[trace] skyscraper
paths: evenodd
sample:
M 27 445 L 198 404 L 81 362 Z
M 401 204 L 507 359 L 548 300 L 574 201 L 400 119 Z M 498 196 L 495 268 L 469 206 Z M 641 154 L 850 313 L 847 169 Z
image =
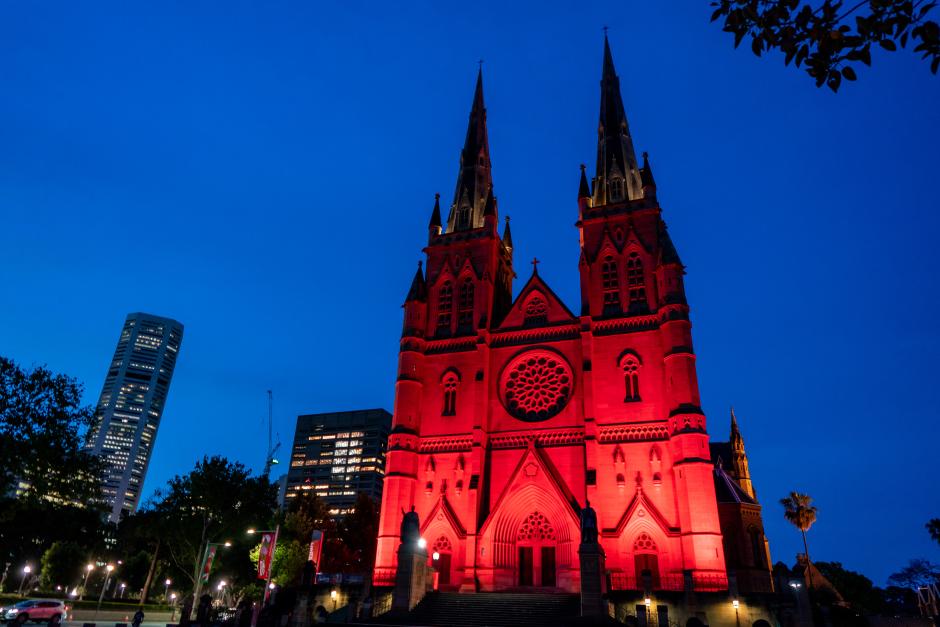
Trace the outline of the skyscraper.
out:
M 135 512 L 140 499 L 140 495 L 182 340 L 183 325 L 175 320 L 143 313 L 132 313 L 127 316 L 96 408 L 96 420 L 88 435 L 86 449 L 103 458 L 108 466 L 102 481 L 102 495 L 111 507 L 111 520 L 116 522 L 124 515 Z
M 373 409 L 298 416 L 285 495 L 286 506 L 299 495 L 308 490 L 322 498 L 333 515 L 343 515 L 350 512 L 360 492 L 378 500 L 382 497 L 386 448 L 392 416 L 383 409 Z

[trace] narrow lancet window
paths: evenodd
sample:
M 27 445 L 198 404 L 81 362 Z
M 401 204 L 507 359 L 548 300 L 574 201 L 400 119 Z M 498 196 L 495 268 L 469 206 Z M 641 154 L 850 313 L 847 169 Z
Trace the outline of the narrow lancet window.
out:
M 620 305 L 620 291 L 618 271 L 615 259 L 610 254 L 604 258 L 601 269 L 602 286 L 604 297 L 604 307 L 605 311 L 618 309 Z
M 629 296 L 629 301 L 631 305 L 643 305 L 647 304 L 645 286 L 645 281 L 642 262 L 638 254 L 634 252 L 630 254 L 627 263 L 627 276 Z
M 451 284 L 448 280 L 440 288 L 438 299 L 438 328 L 449 328 L 451 323 L 451 317 L 453 305 L 453 292 Z
M 458 308 L 458 326 L 463 327 L 468 327 L 472 326 L 473 320 L 474 296 L 474 286 L 472 280 L 468 278 L 463 281 L 460 288 Z

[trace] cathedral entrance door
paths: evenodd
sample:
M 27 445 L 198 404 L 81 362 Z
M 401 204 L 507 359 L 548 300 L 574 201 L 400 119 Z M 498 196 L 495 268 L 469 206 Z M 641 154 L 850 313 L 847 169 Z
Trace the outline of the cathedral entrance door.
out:
M 436 565 L 439 575 L 438 581 L 439 585 L 450 585 L 451 565 L 451 553 L 440 553 Z
M 532 586 L 534 583 L 534 572 L 533 547 L 529 546 L 521 546 L 519 549 L 519 558 L 518 562 L 519 570 L 519 586 Z
M 541 549 L 541 587 L 554 587 L 556 584 L 555 547 L 551 546 L 543 546 Z

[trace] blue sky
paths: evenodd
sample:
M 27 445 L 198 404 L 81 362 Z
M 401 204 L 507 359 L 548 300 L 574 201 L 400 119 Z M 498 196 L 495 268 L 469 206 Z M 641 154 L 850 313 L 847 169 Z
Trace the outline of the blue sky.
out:
M 298 413 L 392 405 L 401 305 L 422 247 L 435 191 L 450 202 L 478 61 L 483 57 L 495 188 L 502 212 L 512 215 L 520 289 L 537 254 L 540 273 L 573 310 L 578 305 L 576 202 L 578 164 L 594 158 L 603 26 L 607 24 L 637 150 L 650 152 L 666 220 L 686 267 L 702 396 L 714 438 L 726 438 L 729 404 L 738 411 L 775 560 L 791 561 L 801 546 L 798 532 L 783 521 L 778 499 L 794 488 L 815 496 L 821 513 L 809 536 L 815 559 L 839 560 L 880 582 L 912 557 L 940 558 L 922 525 L 940 512 L 940 491 L 934 475 L 938 436 L 937 325 L 939 82 L 911 52 L 875 56 L 874 67 L 835 96 L 774 56 L 758 60 L 709 21 L 709 2 L 649 3 L 383 3 L 345 2 L 3 3 L 0 14 L 0 354 L 72 374 L 86 383 L 86 401 L 95 402 L 125 314 L 140 310 L 179 319 L 187 330 L 145 489 L 147 494 L 206 454 L 222 454 L 258 468 L 263 464 L 267 388 L 275 392 L 276 430 L 288 448 Z

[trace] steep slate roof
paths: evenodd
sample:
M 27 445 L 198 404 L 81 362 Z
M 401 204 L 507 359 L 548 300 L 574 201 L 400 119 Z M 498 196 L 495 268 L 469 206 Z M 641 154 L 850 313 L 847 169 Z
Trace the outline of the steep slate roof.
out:
M 741 503 L 757 505 L 757 501 L 750 497 L 726 471 L 717 464 L 714 469 L 714 478 L 717 501 L 720 503 Z

